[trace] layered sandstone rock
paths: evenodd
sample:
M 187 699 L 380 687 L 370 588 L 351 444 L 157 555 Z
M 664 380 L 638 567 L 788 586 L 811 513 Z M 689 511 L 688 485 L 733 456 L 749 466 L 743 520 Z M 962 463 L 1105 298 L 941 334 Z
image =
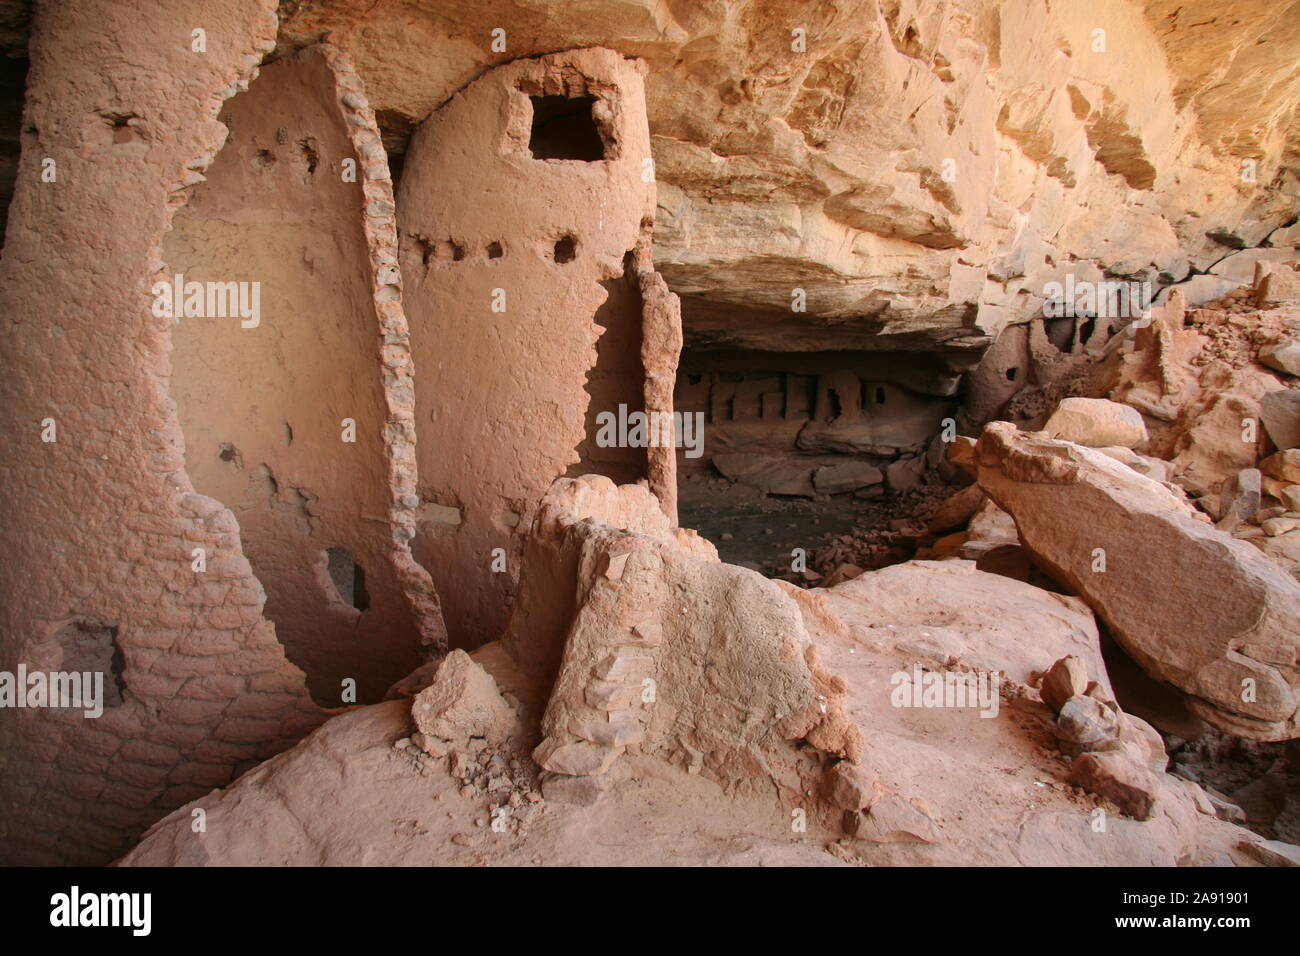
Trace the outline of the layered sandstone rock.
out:
M 1086 6 L 1030 4 L 1010 13 L 995 3 L 847 0 L 813 12 L 773 0 L 755 0 L 738 11 L 716 2 L 669 8 L 647 0 L 618 4 L 584 0 L 556 5 L 403 4 L 359 10 L 350 3 L 305 4 L 288 13 L 280 31 L 285 45 L 312 42 L 327 31 L 342 38 L 355 57 L 375 102 L 395 125 L 417 123 L 491 65 L 558 49 L 606 45 L 646 60 L 650 144 L 660 188 L 655 233 L 657 267 L 682 297 L 689 340 L 772 349 L 966 347 L 984 345 L 1006 325 L 1040 311 L 1046 283 L 1074 270 L 1080 280 L 1118 274 L 1166 282 L 1186 278 L 1192 265 L 1205 271 L 1234 246 L 1254 245 L 1296 212 L 1295 155 L 1283 146 L 1297 137 L 1294 6 L 1253 0 L 1233 18 L 1215 17 L 1215 4 L 1111 1 Z M 807 312 L 790 309 L 795 288 L 807 292 Z M 496 27 L 505 31 L 504 49 L 491 47 Z

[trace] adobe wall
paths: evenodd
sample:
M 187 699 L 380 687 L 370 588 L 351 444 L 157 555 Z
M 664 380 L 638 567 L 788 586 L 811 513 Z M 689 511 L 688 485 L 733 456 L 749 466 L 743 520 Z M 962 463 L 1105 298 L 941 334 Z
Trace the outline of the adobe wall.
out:
M 340 108 L 340 93 L 356 104 L 359 94 L 336 90 L 334 72 L 317 47 L 268 65 L 247 92 L 228 103 L 221 116 L 233 133 L 164 242 L 164 259 L 188 281 L 260 281 L 261 313 L 255 328 L 235 317 L 182 318 L 174 331 L 172 389 L 186 437 L 186 465 L 195 486 L 233 509 L 239 521 L 247 556 L 267 592 L 266 610 L 290 659 L 306 672 L 312 697 L 324 706 L 379 701 L 388 687 L 420 664 L 424 636 L 404 592 L 394 558 L 406 552 L 405 541 L 395 541 L 388 513 L 392 500 L 385 445 L 386 410 L 375 303 L 376 277 L 371 250 L 363 225 L 363 183 L 388 179 L 384 162 L 366 163 L 348 136 L 350 109 Z M 435 620 L 427 644 L 440 639 L 440 621 Z M 388 294 L 397 286 L 395 277 L 378 287 Z M 334 578 L 327 564 L 334 551 Z
M 406 176 L 413 239 L 454 236 L 473 256 L 399 273 L 396 201 L 374 112 L 343 51 L 326 44 L 267 66 L 268 80 L 248 91 L 277 32 L 272 3 L 237 0 L 205 10 L 200 24 L 182 2 L 159 2 L 146 15 L 105 0 L 42 7 L 35 25 L 22 160 L 0 272 L 0 304 L 9 323 L 0 404 L 14 442 L 0 469 L 9 493 L 1 504 L 0 669 L 100 669 L 108 674 L 107 710 L 98 719 L 59 709 L 0 708 L 0 863 L 106 863 L 153 821 L 293 743 L 328 715 L 308 694 L 306 666 L 318 699 L 334 703 L 341 677 L 356 677 L 364 701 L 448 639 L 434 579 L 454 597 L 463 635 L 498 636 L 513 585 L 518 537 L 550 482 L 579 460 L 597 339 L 611 328 L 612 374 L 589 394 L 668 411 L 681 333 L 679 303 L 652 268 L 647 240 L 654 199 L 639 67 L 608 51 L 580 51 L 509 65 L 454 99 L 416 138 Z M 529 100 L 524 90 L 591 94 L 609 138 L 604 160 L 537 160 L 529 151 Z M 262 282 L 259 325 L 242 329 L 238 319 L 154 314 L 155 287 L 180 272 L 191 281 Z M 358 615 L 327 577 L 321 551 L 345 547 L 365 571 L 370 609 Z M 673 454 L 649 448 L 638 465 L 673 516 Z M 436 539 L 427 520 L 447 500 L 465 508 L 461 533 Z M 490 548 L 504 543 L 512 557 L 507 573 L 489 579 Z M 407 330 L 403 282 L 412 283 L 416 331 Z M 624 286 L 597 323 L 605 282 Z M 334 177 L 346 158 L 358 160 L 357 183 Z M 488 295 L 506 289 L 507 312 L 490 313 Z M 484 302 L 475 322 L 448 303 Z M 343 418 L 356 420 L 356 443 L 339 441 Z M 40 181 L 45 157 L 57 161 L 57 181 Z M 191 49 L 194 28 L 205 30 L 206 49 Z M 454 174 L 462 188 L 427 189 Z M 415 365 L 427 383 L 417 405 Z
M 603 284 L 609 296 L 597 311 L 594 320 L 602 331 L 596 345 L 597 357 L 595 365 L 587 372 L 586 389 L 590 398 L 586 412 L 585 435 L 578 449 L 579 461 L 570 467 L 569 476 L 574 477 L 586 474 L 601 474 L 618 483 L 634 483 L 647 475 L 647 449 L 628 447 L 601 447 L 596 438 L 599 426 L 598 415 L 608 410 L 617 410 L 620 403 L 633 410 L 643 406 L 642 384 L 646 376 L 641 353 L 643 303 L 632 254 L 625 256 L 623 274 Z
M 253 75 L 275 38 L 274 4 L 260 0 L 219 0 L 197 19 L 189 2 L 159 0 L 145 8 L 104 0 L 40 5 L 34 27 L 22 159 L 0 267 L 0 312 L 8 328 L 0 343 L 7 374 L 0 378 L 0 411 L 10 443 L 0 467 L 6 493 L 0 501 L 0 594 L 0 669 L 76 664 L 86 641 L 95 647 L 83 660 L 119 659 L 120 702 L 92 721 L 73 711 L 0 709 L 0 857 L 4 863 L 96 863 L 108 861 L 154 820 L 286 746 L 323 719 L 263 614 L 263 590 L 243 556 L 237 518 L 218 501 L 197 493 L 185 470 L 184 439 L 169 392 L 171 321 L 151 315 L 149 288 L 165 270 L 161 245 L 171 217 L 227 137 L 216 113 Z M 207 30 L 207 52 L 191 52 L 191 29 Z M 207 549 L 206 573 L 190 570 L 194 547 Z M 57 182 L 40 181 L 41 160 L 56 160 Z M 56 442 L 42 442 L 42 420 L 54 418 Z
M 611 51 L 591 48 L 513 62 L 481 76 L 428 118 L 412 138 L 399 188 L 402 266 L 414 361 L 422 377 L 416 396 L 420 498 L 427 504 L 412 548 L 419 562 L 430 569 L 443 602 L 452 642 L 471 646 L 500 636 L 515 586 L 520 542 L 536 504 L 554 479 L 579 462 L 588 427 L 588 372 L 598 367 L 596 345 L 603 327 L 618 323 L 608 347 L 618 350 L 624 374 L 633 361 L 634 325 L 642 321 L 642 308 L 624 276 L 625 255 L 635 249 L 654 213 L 654 178 L 641 175 L 650 156 L 641 67 Z M 602 130 L 604 159 L 535 159 L 529 145 L 533 113 L 531 96 L 595 97 L 592 115 Z M 603 388 L 610 379 L 596 375 L 595 402 L 623 401 L 632 391 Z M 491 570 L 495 548 L 505 551 L 506 571 Z M 602 312 L 608 297 L 602 282 L 613 285 L 611 308 Z

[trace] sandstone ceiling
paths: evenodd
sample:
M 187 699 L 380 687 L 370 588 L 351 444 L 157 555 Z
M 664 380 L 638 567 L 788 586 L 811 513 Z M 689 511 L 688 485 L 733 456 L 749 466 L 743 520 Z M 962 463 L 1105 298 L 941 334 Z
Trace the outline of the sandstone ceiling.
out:
M 601 44 L 644 60 L 658 196 L 655 264 L 682 298 L 689 344 L 789 349 L 981 347 L 1002 327 L 1038 310 L 1043 282 L 1082 261 L 1107 273 L 1173 283 L 1209 266 L 1235 246 L 1256 245 L 1300 208 L 1296 145 L 1300 119 L 1300 2 L 1102 2 L 875 0 L 701 2 L 697 0 L 496 0 L 357 3 L 353 0 L 306 0 L 281 4 L 281 52 L 332 34 L 350 50 L 398 150 L 412 127 L 491 65 L 564 48 Z M 806 290 L 806 313 L 790 310 L 795 288 Z M 491 51 L 495 29 L 505 30 L 505 52 Z M 1242 160 L 1254 160 L 1254 180 L 1242 176 Z
M 794 6 L 780 0 L 566 0 L 380 0 L 288 0 L 280 5 L 280 55 L 333 33 L 353 54 L 386 131 L 396 167 L 414 126 L 484 71 L 505 61 L 575 47 L 603 45 L 644 60 L 658 201 L 655 264 L 682 298 L 689 345 L 792 350 L 982 348 L 1003 327 L 1039 310 L 1042 286 L 1066 269 L 1090 268 L 1167 285 L 1207 268 L 1234 248 L 1257 245 L 1300 212 L 1300 2 L 1190 0 L 990 3 L 986 0 L 836 0 Z M 21 56 L 32 10 L 28 2 L 0 2 L 0 44 L 8 58 Z M 791 311 L 793 290 L 806 292 L 806 312 Z

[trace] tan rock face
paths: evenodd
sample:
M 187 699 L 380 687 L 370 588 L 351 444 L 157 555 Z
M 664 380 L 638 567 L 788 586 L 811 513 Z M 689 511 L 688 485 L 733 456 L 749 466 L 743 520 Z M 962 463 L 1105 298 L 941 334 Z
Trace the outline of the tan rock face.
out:
M 1108 400 L 1072 397 L 1062 401 L 1045 426 L 1045 430 L 1051 437 L 1096 448 L 1111 446 L 1133 448 L 1147 441 L 1147 431 L 1140 413 L 1132 407 Z
M 1206 268 L 1227 250 L 1205 234 L 1217 230 L 1252 245 L 1296 210 L 1294 186 L 1262 188 L 1296 163 L 1282 145 L 1296 140 L 1294 49 L 1300 38 L 1288 5 L 1252 0 L 1229 22 L 1215 16 L 1215 4 L 1159 2 L 1029 6 L 1012 15 L 995 3 L 849 0 L 813 12 L 775 0 L 755 0 L 739 11 L 722 2 L 678 5 L 581 1 L 558 4 L 411 4 L 360 9 L 350 4 L 304 5 L 288 14 L 280 32 L 285 43 L 308 43 L 330 30 L 347 38 L 377 107 L 417 123 L 492 64 L 559 49 L 605 45 L 648 62 L 647 107 L 659 194 L 655 233 L 657 266 L 684 300 L 686 328 L 693 340 L 796 350 L 827 347 L 895 348 L 944 341 L 971 346 L 1042 307 L 1043 287 L 1077 258 L 1127 276 L 1152 268 L 1183 279 L 1189 262 Z M 791 312 L 794 288 L 807 292 L 807 313 Z M 505 50 L 492 50 L 493 28 L 505 30 Z M 1243 179 L 1242 159 L 1256 160 L 1251 179 Z M 1265 106 L 1249 90 L 1272 89 Z
M 485 750 L 476 762 L 455 751 L 445 757 L 411 745 L 408 704 L 395 702 L 354 709 L 330 721 L 306 742 L 161 821 L 126 859 L 125 865 L 338 864 L 525 864 L 740 863 L 922 865 L 989 863 L 1036 865 L 1193 865 L 1223 853 L 1245 834 L 1196 806 L 1206 798 L 1194 785 L 1160 774 L 1153 755 L 1163 747 L 1154 732 L 1122 714 L 1118 749 L 1101 751 L 1077 769 L 1045 756 L 1053 741 L 1042 725 L 1045 711 L 1027 684 L 1066 654 L 1084 661 L 1097 678 L 1084 700 L 1109 698 L 1093 615 L 1081 601 L 977 570 L 971 562 L 913 562 L 870 573 L 829 591 L 789 589 L 806 632 L 829 665 L 846 677 L 841 705 L 866 742 L 863 762 L 833 761 L 817 781 L 809 779 L 796 807 L 807 811 L 808 832 L 792 831 L 790 804 L 777 800 L 765 776 L 757 788 L 718 785 L 706 760 L 666 761 L 631 744 L 601 776 L 542 775 L 539 793 L 491 811 L 462 779 L 497 760 Z M 1000 673 L 1004 686 L 999 719 L 983 719 L 970 709 L 914 709 L 892 705 L 892 675 L 921 663 L 928 668 L 971 667 Z M 663 527 L 641 492 L 593 481 L 560 482 L 547 500 L 550 515 L 583 514 L 580 521 L 561 520 L 540 535 L 551 538 L 558 527 L 583 540 L 618 517 L 647 520 L 638 534 L 661 540 Z M 527 677 L 498 644 L 472 655 L 504 689 Z M 1106 795 L 1079 797 L 1065 786 L 1071 775 Z M 1108 812 L 1106 839 L 1097 840 L 1091 822 L 1102 807 Z M 674 640 L 666 629 L 632 631 L 640 641 Z M 191 832 L 192 809 L 203 807 L 210 833 Z M 637 576 L 638 554 L 629 553 L 617 581 Z M 615 565 L 601 559 L 591 569 L 606 583 Z M 511 840 L 487 826 L 505 812 Z M 728 712 L 738 703 L 724 695 L 714 709 Z M 382 807 L 383 812 L 357 813 L 358 806 Z
M 981 755 L 907 759 L 930 745 L 896 713 L 874 743 L 889 760 L 864 762 L 875 685 L 848 685 L 822 665 L 814 634 L 838 655 L 837 672 L 887 615 L 923 655 L 964 653 L 1028 688 L 1051 660 L 1077 652 L 1096 682 L 1060 703 L 1072 727 L 1106 721 L 1091 613 L 1077 600 L 976 572 L 967 563 L 856 576 L 839 594 L 806 593 L 721 563 L 706 543 L 677 528 L 673 450 L 596 438 L 595 417 L 622 409 L 670 412 L 683 341 L 702 348 L 781 350 L 778 389 L 713 379 L 691 399 L 719 407 L 758 398 L 759 442 L 806 458 L 806 469 L 776 477 L 808 496 L 925 491 L 926 469 L 946 462 L 932 434 L 950 415 L 968 425 L 988 420 L 1027 384 L 1064 390 L 1072 355 L 1102 349 L 1111 317 L 1019 324 L 1042 314 L 1049 282 L 1114 275 L 1163 284 L 1197 273 L 1120 357 L 1112 394 L 1144 415 L 1170 467 L 1108 446 L 1103 454 L 993 431 L 978 456 L 959 443 L 950 458 L 979 470 L 993 501 L 968 493 L 942 520 L 972 522 L 935 553 L 976 556 L 1021 543 L 1089 598 L 1144 667 L 1192 695 L 1192 707 L 1235 734 L 1271 740 L 1296 733 L 1296 588 L 1109 456 L 1198 492 L 1217 493 L 1227 477 L 1230 511 L 1269 512 L 1252 531 L 1261 551 L 1300 563 L 1286 458 L 1252 476 L 1260 456 L 1295 445 L 1295 229 L 1273 229 L 1295 217 L 1299 27 L 1293 4 L 1241 0 L 1241 17 L 1210 17 L 1214 4 L 1106 0 L 1092 5 L 1030 4 L 1013 15 L 987 0 L 276 3 L 212 0 L 210 49 L 196 54 L 191 10 L 174 0 L 139 9 L 109 0 L 43 6 L 31 39 L 31 73 L 0 291 L 8 322 L 0 398 L 12 452 L 0 506 L 0 667 L 89 664 L 114 685 L 102 720 L 51 712 L 0 713 L 0 855 L 5 863 L 102 863 L 159 817 L 289 746 L 326 717 L 320 706 L 376 699 L 395 681 L 416 702 L 377 705 L 317 737 L 332 749 L 323 769 L 303 751 L 250 776 L 224 807 L 235 819 L 244 793 L 265 799 L 263 821 L 212 843 L 213 859 L 343 860 L 354 843 L 335 832 L 277 845 L 338 793 L 358 753 L 372 781 L 395 750 L 464 783 L 475 742 L 542 732 L 534 782 L 574 805 L 606 797 L 620 773 L 636 769 L 750 790 L 752 820 L 783 814 L 799 797 L 830 796 L 835 838 L 850 830 L 885 858 L 912 850 L 952 861 L 973 805 L 949 792 L 947 816 L 922 798 L 925 771 L 986 767 L 1026 741 L 980 730 Z M 1263 356 L 1278 373 L 1197 364 L 1204 336 L 1183 327 L 1183 305 L 1223 294 L 1279 309 Z M 191 282 L 262 284 L 259 313 L 204 315 L 150 308 L 155 283 L 183 273 Z M 1126 860 L 1173 863 L 1190 855 L 1185 801 L 1136 781 L 1155 803 Z M 1001 824 L 1022 836 L 999 851 L 1042 862 L 1071 833 L 1067 815 Z M 745 410 L 716 419 L 718 450 L 755 466 Z M 1058 434 L 1127 448 L 1141 440 L 1129 420 Z M 986 632 L 951 607 L 955 593 L 1030 633 Z M 1143 728 L 1109 721 L 1090 742 L 1143 753 Z M 1086 582 L 1079 544 L 1099 538 L 1114 579 Z M 163 828 L 183 861 L 205 861 L 210 850 Z M 274 806 L 288 771 L 304 769 L 291 810 Z M 905 652 L 879 635 L 871 651 L 877 665 Z M 391 748 L 413 707 L 415 744 Z M 476 659 L 428 653 L 487 642 Z M 1088 777 L 1098 791 L 1123 775 L 1113 766 Z M 774 491 L 770 462 L 744 471 Z
M 1192 518 L 1187 505 L 1165 489 L 1101 454 L 1069 443 L 1021 435 L 1008 423 L 994 423 L 987 428 L 977 447 L 980 486 L 1014 517 L 1022 541 L 1063 584 L 1081 594 L 1107 623 L 1125 649 L 1150 675 L 1175 685 L 1189 695 L 1189 706 L 1208 722 L 1236 734 L 1266 740 L 1286 739 L 1298 733 L 1297 690 L 1300 686 L 1300 586 L 1254 548 Z M 1204 613 L 1209 601 L 1215 613 Z

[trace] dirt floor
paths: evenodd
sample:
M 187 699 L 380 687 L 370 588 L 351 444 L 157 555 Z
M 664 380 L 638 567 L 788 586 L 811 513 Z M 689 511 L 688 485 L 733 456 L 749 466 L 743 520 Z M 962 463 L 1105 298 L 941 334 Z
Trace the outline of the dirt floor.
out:
M 868 565 L 872 569 L 909 560 L 915 555 L 915 542 L 932 512 L 957 488 L 939 485 L 926 486 L 898 495 L 889 494 L 869 500 L 847 494 L 810 499 L 766 495 L 756 489 L 708 473 L 687 473 L 679 481 L 679 524 L 694 529 L 716 546 L 721 560 L 803 585 L 815 585 L 830 568 L 821 568 L 816 555 L 843 537 L 867 534 L 882 538 L 880 557 Z M 795 548 L 806 550 L 806 568 L 815 569 L 811 578 L 793 567 Z

